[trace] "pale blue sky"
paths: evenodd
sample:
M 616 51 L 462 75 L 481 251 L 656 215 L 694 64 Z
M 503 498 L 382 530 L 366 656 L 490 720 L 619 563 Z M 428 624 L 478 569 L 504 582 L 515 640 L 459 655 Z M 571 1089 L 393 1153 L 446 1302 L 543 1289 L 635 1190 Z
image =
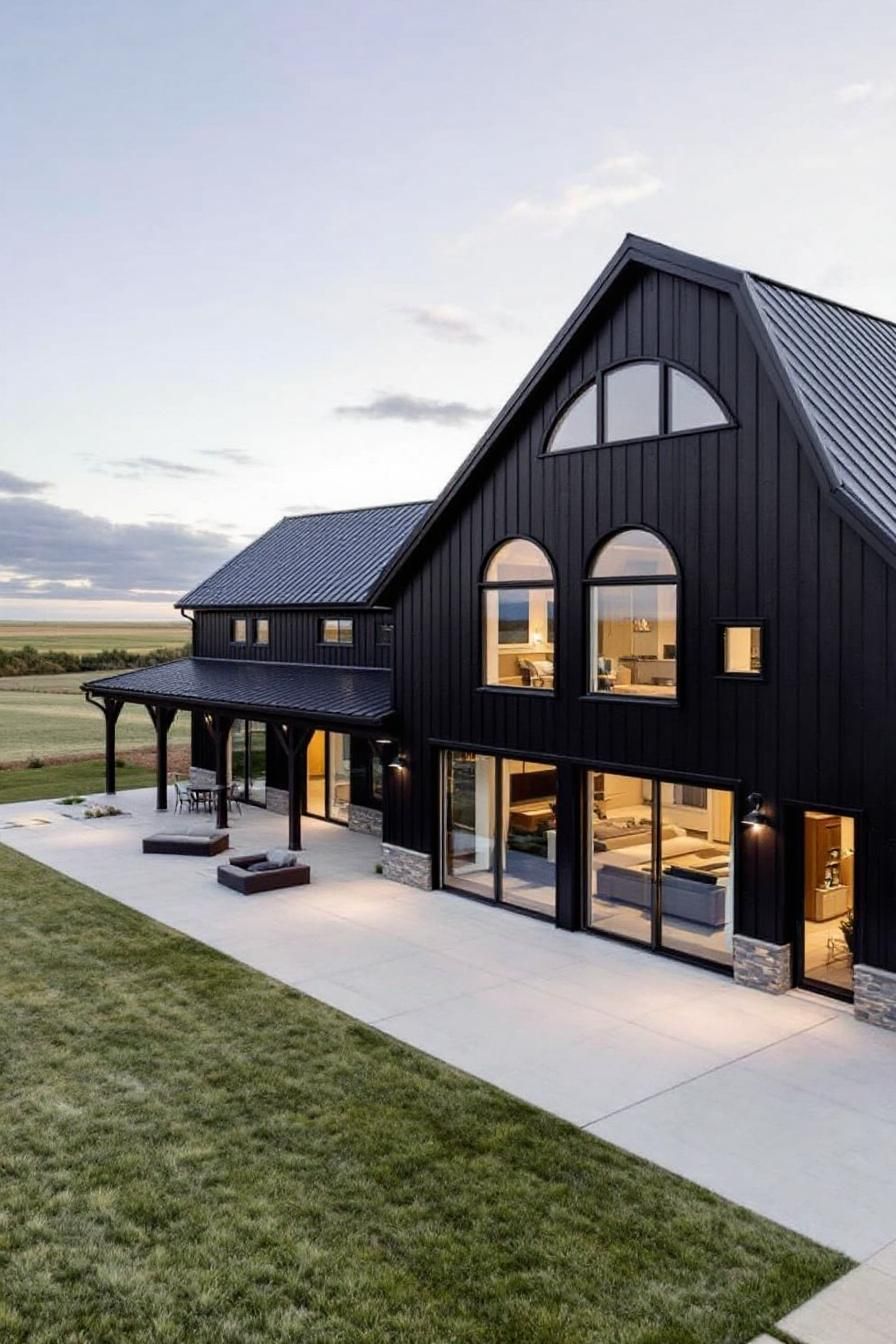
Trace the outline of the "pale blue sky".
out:
M 638 3 L 297 3 L 7 0 L 0 16 L 0 179 L 3 183 L 0 444 L 0 616 L 159 615 L 171 596 L 133 589 L 185 590 L 246 537 L 286 512 L 430 497 L 439 490 L 629 229 L 896 317 L 894 134 L 896 119 L 896 9 L 889 0 Z

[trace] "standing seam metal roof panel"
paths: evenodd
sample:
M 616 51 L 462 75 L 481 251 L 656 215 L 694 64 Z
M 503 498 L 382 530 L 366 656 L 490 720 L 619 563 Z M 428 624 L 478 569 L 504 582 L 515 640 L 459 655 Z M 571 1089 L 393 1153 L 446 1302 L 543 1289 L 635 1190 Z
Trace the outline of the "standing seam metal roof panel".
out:
M 322 514 L 287 516 L 183 597 L 175 606 L 193 608 L 249 606 L 362 605 L 368 600 L 381 573 L 429 511 L 429 502 L 416 502 Z

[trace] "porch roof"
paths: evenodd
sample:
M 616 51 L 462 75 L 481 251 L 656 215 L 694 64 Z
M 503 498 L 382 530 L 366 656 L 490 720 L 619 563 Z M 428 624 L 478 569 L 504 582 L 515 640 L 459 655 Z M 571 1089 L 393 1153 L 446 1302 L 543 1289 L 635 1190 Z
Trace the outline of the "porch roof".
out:
M 259 717 L 296 716 L 311 720 L 373 727 L 383 723 L 392 713 L 391 673 L 384 669 L 264 662 L 190 657 L 155 666 L 124 672 L 83 683 L 82 689 L 90 695 L 144 703 L 165 703 L 191 709 L 218 710 L 255 715 Z

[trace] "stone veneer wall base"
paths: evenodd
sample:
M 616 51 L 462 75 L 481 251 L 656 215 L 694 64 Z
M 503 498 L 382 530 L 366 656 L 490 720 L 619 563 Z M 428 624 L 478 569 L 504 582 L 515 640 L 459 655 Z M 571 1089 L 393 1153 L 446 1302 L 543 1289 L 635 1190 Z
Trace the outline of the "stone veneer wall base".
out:
M 854 967 L 854 1011 L 857 1019 L 891 1030 L 896 1030 L 896 974 L 883 969 L 857 963 Z
M 774 944 L 739 934 L 734 935 L 734 978 L 736 983 L 774 994 L 784 993 L 792 987 L 792 950 L 790 944 Z
M 349 805 L 348 828 L 353 831 L 371 836 L 382 837 L 382 813 L 375 809 L 352 803 Z
M 289 798 L 288 791 L 267 785 L 265 793 L 265 801 L 267 809 L 272 812 L 281 815 L 288 815 L 289 809 Z
M 402 848 L 392 844 L 384 843 L 382 847 L 382 856 L 383 876 L 391 880 L 422 890 L 432 890 L 432 857 L 427 854 Z

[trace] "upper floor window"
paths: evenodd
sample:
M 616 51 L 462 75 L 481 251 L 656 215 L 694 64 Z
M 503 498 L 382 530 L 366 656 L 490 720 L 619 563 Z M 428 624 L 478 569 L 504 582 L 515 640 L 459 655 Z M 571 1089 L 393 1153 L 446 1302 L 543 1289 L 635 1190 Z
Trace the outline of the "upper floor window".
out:
M 584 387 L 561 412 L 549 434 L 545 451 L 550 453 L 724 426 L 732 422 L 718 397 L 691 375 L 662 361 L 636 360 L 609 369 Z
M 644 529 L 630 529 L 616 534 L 599 549 L 587 579 L 591 590 L 590 688 L 591 692 L 675 699 L 677 690 L 678 569 L 672 553 L 661 539 Z
M 320 620 L 319 635 L 320 642 L 327 644 L 335 644 L 350 645 L 353 641 L 353 618 L 337 618 L 325 617 Z
M 269 622 L 268 618 L 256 618 L 254 622 L 254 643 L 257 645 L 269 645 Z
M 231 642 L 243 644 L 247 643 L 247 622 L 245 618 L 232 618 L 230 624 L 230 636 Z
M 763 629 L 761 624 L 746 621 L 721 623 L 721 676 L 744 677 L 757 679 L 763 677 Z
M 554 669 L 554 577 L 549 559 L 539 546 L 525 539 L 517 538 L 504 543 L 494 552 L 486 569 L 483 584 L 484 684 L 549 691 L 553 689 Z

